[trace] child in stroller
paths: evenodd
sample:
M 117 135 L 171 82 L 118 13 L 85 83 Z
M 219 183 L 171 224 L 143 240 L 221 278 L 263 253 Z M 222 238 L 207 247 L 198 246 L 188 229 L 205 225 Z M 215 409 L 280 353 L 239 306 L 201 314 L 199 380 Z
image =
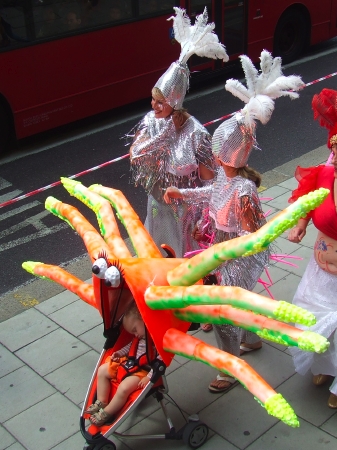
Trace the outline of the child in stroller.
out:
M 130 394 L 138 389 L 142 389 L 149 383 L 153 370 L 148 371 L 146 366 L 142 366 L 142 360 L 146 355 L 145 328 L 144 322 L 138 309 L 134 301 L 127 309 L 124 314 L 122 323 L 125 330 L 135 336 L 132 340 L 122 348 L 106 358 L 106 362 L 100 366 L 98 370 L 97 391 L 97 399 L 85 412 L 91 415 L 89 421 L 97 426 L 100 426 L 115 419 L 115 415 L 125 404 Z M 112 379 L 119 383 L 117 390 L 110 402 L 108 402 Z M 135 358 L 138 364 L 132 364 Z

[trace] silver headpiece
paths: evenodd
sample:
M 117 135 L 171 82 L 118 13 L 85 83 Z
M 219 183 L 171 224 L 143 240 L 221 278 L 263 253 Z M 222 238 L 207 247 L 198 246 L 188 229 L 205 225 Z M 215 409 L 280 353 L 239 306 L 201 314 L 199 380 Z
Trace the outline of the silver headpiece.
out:
M 214 133 L 212 140 L 212 148 L 213 154 L 217 156 L 223 162 L 227 165 L 232 167 L 239 168 L 246 165 L 250 154 L 253 147 L 256 142 L 255 135 L 256 124 L 252 121 L 251 125 L 247 125 L 241 112 L 238 112 L 232 117 L 221 124 Z
M 189 75 L 190 73 L 187 64 L 179 63 L 181 62 L 177 61 L 172 63 L 168 70 L 161 76 L 155 85 L 161 92 L 165 98 L 166 102 L 174 109 L 181 109 L 182 107 L 185 96 L 189 88 Z
M 296 98 L 300 95 L 294 92 L 304 87 L 304 84 L 299 76 L 283 76 L 281 68 L 281 57 L 273 58 L 269 51 L 263 50 L 260 57 L 260 61 L 261 72 L 260 74 L 250 59 L 244 55 L 240 56 L 241 62 L 245 75 L 247 87 L 237 80 L 231 79 L 227 80 L 225 87 L 228 91 L 242 100 L 246 103 L 245 107 L 239 112 L 219 126 L 214 133 L 212 141 L 212 152 L 221 159 L 226 165 L 238 168 L 246 165 L 252 149 L 256 144 L 255 134 L 256 130 L 256 120 L 259 120 L 262 124 L 266 124 L 270 119 L 274 109 L 274 99 L 283 96 L 288 96 L 292 98 Z
M 191 22 L 184 9 L 173 7 L 176 14 L 167 20 L 173 20 L 173 25 L 175 40 L 181 44 L 181 51 L 179 60 L 171 64 L 167 71 L 161 76 L 155 85 L 162 93 L 170 106 L 176 109 L 181 109 L 183 104 L 184 98 L 189 87 L 189 70 L 187 64 L 189 57 L 193 54 L 203 57 L 206 57 L 215 59 L 220 58 L 227 62 L 229 59 L 224 46 L 219 41 L 217 36 L 213 31 L 215 27 L 214 23 L 207 24 L 208 18 L 207 9 L 205 8 L 203 14 L 196 17 L 195 24 L 191 27 Z

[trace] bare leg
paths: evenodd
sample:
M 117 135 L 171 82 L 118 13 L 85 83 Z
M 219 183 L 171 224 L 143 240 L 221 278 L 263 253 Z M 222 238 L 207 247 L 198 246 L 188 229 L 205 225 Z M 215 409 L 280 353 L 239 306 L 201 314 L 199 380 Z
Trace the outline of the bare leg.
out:
M 137 390 L 140 378 L 136 376 L 129 376 L 120 383 L 114 396 L 108 405 L 104 409 L 107 414 L 112 415 L 116 414 L 125 404 L 130 394 L 136 390 Z
M 104 363 L 106 364 L 101 365 L 98 370 L 97 389 L 97 399 L 106 405 L 108 402 L 111 384 L 111 376 L 109 375 L 108 368 L 108 363 Z

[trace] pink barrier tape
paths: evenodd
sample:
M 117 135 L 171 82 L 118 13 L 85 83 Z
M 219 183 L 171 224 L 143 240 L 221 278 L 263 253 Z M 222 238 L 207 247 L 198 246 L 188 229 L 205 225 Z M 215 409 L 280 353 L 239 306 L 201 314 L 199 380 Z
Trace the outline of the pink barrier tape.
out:
M 0 208 L 7 206 L 16 202 L 23 199 L 44 191 L 60 184 L 60 181 L 57 181 L 46 186 L 35 190 L 28 193 L 5 202 L 0 204 Z M 68 178 L 72 179 L 88 173 L 106 166 L 110 164 L 129 157 L 129 154 L 127 154 L 122 156 L 106 162 L 99 165 L 91 168 L 79 173 L 68 177 Z M 337 75 L 337 72 L 335 72 L 330 74 L 323 77 L 317 79 L 311 82 L 304 84 L 303 88 L 310 86 L 317 83 L 333 77 L 333 76 Z M 232 116 L 236 113 L 234 112 L 208 122 L 202 125 L 206 126 L 205 127 L 223 120 Z M 326 164 L 330 163 L 331 159 L 330 158 Z
M 16 202 L 23 199 L 44 191 L 51 188 L 61 184 L 61 181 L 57 181 L 46 186 L 35 190 L 0 204 L 0 208 L 7 206 Z M 84 171 L 78 173 L 74 175 L 68 177 L 68 178 L 73 179 L 78 177 L 101 168 L 110 164 L 126 158 L 129 157 L 129 154 L 125 154 L 127 155 L 122 156 L 93 167 Z

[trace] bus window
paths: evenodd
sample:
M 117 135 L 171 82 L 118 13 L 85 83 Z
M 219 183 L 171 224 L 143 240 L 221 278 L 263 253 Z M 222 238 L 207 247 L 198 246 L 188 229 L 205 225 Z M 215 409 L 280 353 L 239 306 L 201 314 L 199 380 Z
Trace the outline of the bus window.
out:
M 121 1 L 116 0 L 118 1 L 107 2 L 109 3 L 106 7 L 106 21 L 111 22 L 119 22 L 117 21 L 128 19 L 132 17 L 132 5 L 131 0 Z
M 175 1 L 173 0 L 139 0 L 139 16 L 156 14 L 160 13 L 161 15 L 162 13 L 167 11 L 172 12 L 173 8 L 175 5 Z
M 228 55 L 233 55 L 237 54 L 244 53 L 244 2 L 236 0 L 225 0 L 224 4 L 225 8 L 224 25 L 224 41 L 227 51 Z
M 54 36 L 61 33 L 65 31 L 65 24 L 62 18 L 59 13 L 58 5 L 56 3 L 47 5 L 41 4 L 34 8 L 34 20 L 35 32 L 37 39 L 47 37 Z
M 205 7 L 207 7 L 207 10 L 209 18 L 213 17 L 212 16 L 212 1 L 206 0 L 190 0 L 190 10 L 189 8 L 191 18 L 195 18 L 199 14 L 203 13 Z
M 0 1 L 0 49 L 9 46 L 13 48 L 21 44 L 18 43 L 27 42 L 29 38 L 28 26 L 27 25 L 28 19 L 25 15 L 24 9 L 24 5 L 22 1 L 14 1 L 10 2 Z

